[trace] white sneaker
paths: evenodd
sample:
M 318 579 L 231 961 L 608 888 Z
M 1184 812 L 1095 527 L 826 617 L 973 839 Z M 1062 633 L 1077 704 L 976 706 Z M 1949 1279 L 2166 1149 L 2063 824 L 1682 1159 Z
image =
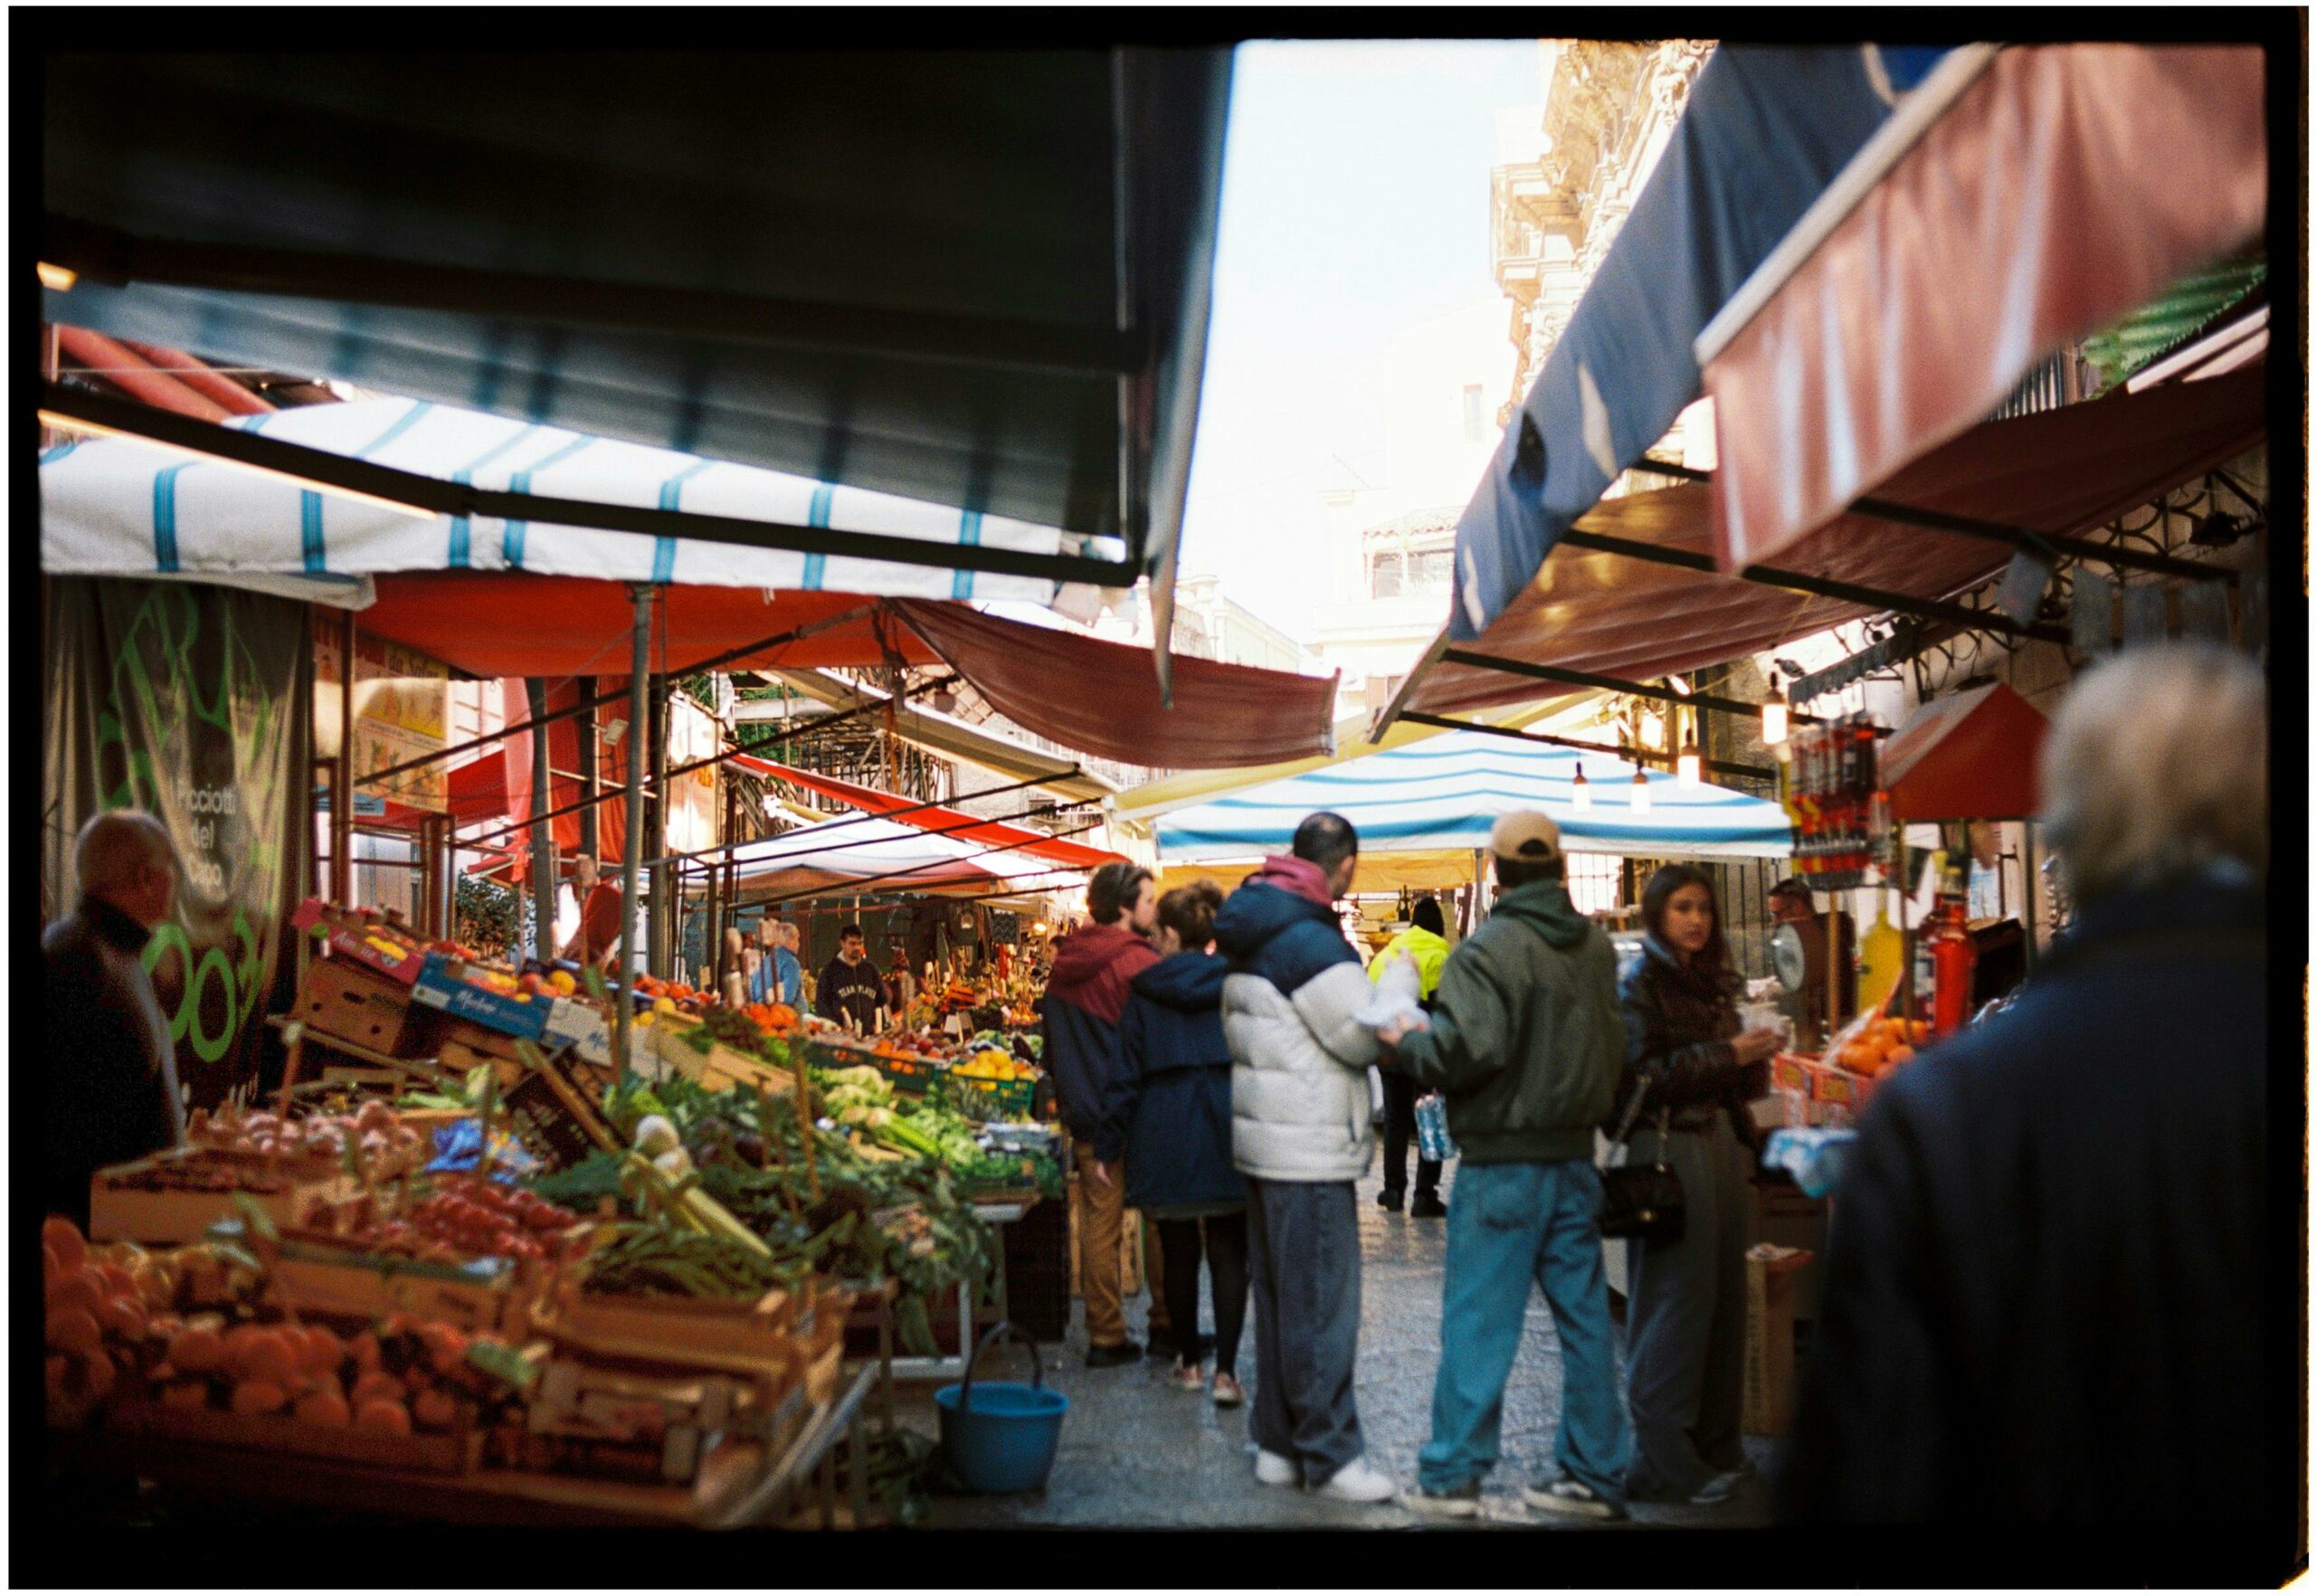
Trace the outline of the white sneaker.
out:
M 1301 1469 L 1295 1459 L 1258 1449 L 1255 1471 L 1258 1484 L 1275 1487 L 1294 1487 L 1301 1482 Z
M 1391 1500 L 1398 1495 L 1397 1487 L 1388 1476 L 1372 1468 L 1362 1456 L 1336 1471 L 1324 1485 L 1316 1488 L 1317 1494 L 1343 1501 L 1369 1504 Z

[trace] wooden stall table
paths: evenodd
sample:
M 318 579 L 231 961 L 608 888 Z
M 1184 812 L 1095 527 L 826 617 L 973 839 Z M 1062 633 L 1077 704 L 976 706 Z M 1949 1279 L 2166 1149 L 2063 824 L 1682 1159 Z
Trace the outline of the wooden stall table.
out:
M 692 1486 L 650 1486 L 521 1470 L 485 1469 L 458 1477 L 376 1468 L 337 1459 L 100 1431 L 48 1434 L 48 1458 L 73 1472 L 137 1477 L 204 1499 L 331 1508 L 392 1518 L 519 1526 L 612 1525 L 718 1530 L 783 1522 L 802 1487 L 818 1487 L 823 1528 L 836 1525 L 836 1449 L 840 1441 L 851 1443 L 850 1493 L 854 1524 L 867 1516 L 867 1456 L 862 1411 L 881 1371 L 868 1363 L 814 1412 L 779 1458 L 755 1443 L 729 1442 L 707 1457 Z

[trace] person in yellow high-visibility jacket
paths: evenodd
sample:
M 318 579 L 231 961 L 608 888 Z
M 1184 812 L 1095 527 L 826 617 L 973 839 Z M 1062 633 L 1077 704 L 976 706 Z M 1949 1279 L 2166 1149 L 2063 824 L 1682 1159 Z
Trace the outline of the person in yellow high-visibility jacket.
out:
M 1405 957 L 1414 964 L 1419 978 L 1419 998 L 1428 1012 L 1451 948 L 1444 935 L 1444 916 L 1437 898 L 1424 898 L 1414 905 L 1411 926 L 1393 938 L 1369 966 L 1370 980 L 1375 980 L 1395 957 Z M 1391 1064 L 1379 1066 L 1384 1095 L 1383 1186 L 1377 1202 L 1387 1211 L 1400 1211 L 1406 1201 L 1407 1151 L 1414 1132 L 1415 1084 Z M 1447 1211 L 1438 1193 L 1442 1164 L 1418 1157 L 1416 1191 L 1410 1216 L 1416 1218 L 1443 1218 Z

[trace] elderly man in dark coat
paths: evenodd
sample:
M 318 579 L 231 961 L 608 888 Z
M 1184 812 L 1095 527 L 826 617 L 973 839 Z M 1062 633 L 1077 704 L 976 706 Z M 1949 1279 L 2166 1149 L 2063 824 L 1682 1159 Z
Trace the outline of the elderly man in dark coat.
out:
M 85 824 L 76 840 L 74 869 L 81 896 L 73 911 L 46 927 L 42 937 L 46 1047 L 43 1061 L 44 1194 L 48 1209 L 86 1226 L 93 1171 L 175 1145 L 184 1138 L 184 1116 L 169 1029 L 140 956 L 154 926 L 168 917 L 176 888 L 176 856 L 167 833 L 157 819 L 138 810 L 100 813 Z
M 2266 1021 L 2267 709 L 2262 674 L 2246 660 L 2204 645 L 2127 651 L 2074 685 L 2045 746 L 2042 803 L 2079 915 L 2012 1003 L 1910 1063 L 1876 1093 L 1836 1198 L 1822 1306 L 1779 1491 L 1788 1523 L 2150 1525 L 2287 1521 L 2299 1477 L 2271 1468 L 2272 1427 L 2292 1426 L 2297 1384 L 2286 1346 L 2295 1278 L 2274 1272 L 2266 1244 L 2270 1094 L 2289 1082 L 2270 1065 Z

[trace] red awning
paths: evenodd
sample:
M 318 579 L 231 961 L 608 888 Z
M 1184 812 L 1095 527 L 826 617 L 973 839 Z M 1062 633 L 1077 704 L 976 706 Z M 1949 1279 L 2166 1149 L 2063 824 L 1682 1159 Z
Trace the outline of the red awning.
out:
M 792 640 L 725 662 L 724 670 L 950 665 L 1009 719 L 1062 746 L 1126 764 L 1172 769 L 1220 768 L 1268 764 L 1330 752 L 1334 680 L 1195 659 L 1174 662 L 1172 708 L 1162 708 L 1150 651 L 1061 630 L 982 615 L 964 603 L 882 600 L 838 594 L 670 585 L 659 588 L 650 668 L 677 674 L 762 639 L 793 633 Z M 593 579 L 496 573 L 431 573 L 377 576 L 377 602 L 358 618 L 363 630 L 408 645 L 474 676 L 625 679 L 630 667 L 632 603 L 626 584 Z
M 1897 474 L 1878 495 L 1899 503 L 2066 536 L 2097 527 L 2256 445 L 2265 435 L 2264 366 L 2224 375 L 1982 424 Z M 1562 544 L 1471 651 L 1641 681 L 1725 662 L 1877 611 L 1875 607 Z M 2013 551 L 1998 543 L 1891 524 L 1852 514 L 1839 518 L 1779 558 L 1780 567 L 1913 597 L 1941 600 L 1979 585 L 2000 571 Z M 1712 551 L 1711 488 L 1696 484 L 1600 501 L 1579 524 L 1579 528 L 1696 555 Z M 1535 681 L 1482 668 L 1440 663 L 1419 679 L 1403 708 L 1439 715 L 1563 696 Z
M 1715 419 L 1717 554 L 1723 570 L 1774 562 L 1861 495 L 1903 499 L 1892 476 L 1992 412 L 2037 359 L 2152 299 L 2185 273 L 2257 242 L 2265 223 L 2268 173 L 2263 52 L 2255 47 L 2074 45 L 2008 48 L 1855 198 L 1848 173 L 1797 232 L 1825 228 L 1791 269 L 1749 284 L 1696 342 Z
M 1883 745 L 1878 760 L 1882 782 L 1890 795 L 1892 818 L 1903 822 L 2021 819 L 2037 812 L 2037 764 L 2048 724 L 2046 717 L 2006 684 L 1998 683 L 1925 704 Z
M 942 806 L 924 806 L 921 802 L 749 755 L 734 754 L 727 762 L 751 772 L 782 780 L 872 813 L 963 842 L 1010 850 L 1072 869 L 1089 869 L 1124 860 L 1125 856 L 1065 840 L 1051 839 L 1033 830 L 997 822 L 980 821 L 958 810 Z
M 959 604 L 898 599 L 893 608 L 1001 714 L 1065 747 L 1133 765 L 1177 770 L 1235 768 L 1332 754 L 1335 677 L 1309 677 L 1177 655 L 1172 663 L 1172 706 L 1163 706 L 1146 651 L 1053 629 L 1001 621 Z

